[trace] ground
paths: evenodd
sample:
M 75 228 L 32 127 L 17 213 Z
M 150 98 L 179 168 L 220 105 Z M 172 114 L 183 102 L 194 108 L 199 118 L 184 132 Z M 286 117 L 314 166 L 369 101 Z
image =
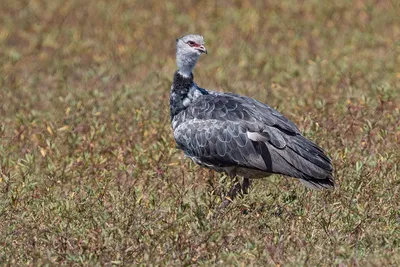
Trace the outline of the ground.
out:
M 400 266 L 400 18 L 399 1 L 369 0 L 320 2 L 315 0 L 297 1 L 187 1 L 180 3 L 154 1 L 56 0 L 1 0 L 0 13 L 0 264 L 9 265 L 167 265 L 333 266 Z M 196 82 L 204 88 L 244 94 L 275 107 L 298 125 L 304 135 L 319 144 L 333 160 L 337 187 L 332 191 L 311 191 L 294 179 L 277 175 L 255 182 L 249 194 L 235 201 L 222 216 L 214 215 L 231 182 L 224 176 L 198 167 L 175 148 L 169 117 L 169 91 L 175 69 L 175 39 L 187 33 L 203 34 L 209 53 L 201 58 L 194 73 Z

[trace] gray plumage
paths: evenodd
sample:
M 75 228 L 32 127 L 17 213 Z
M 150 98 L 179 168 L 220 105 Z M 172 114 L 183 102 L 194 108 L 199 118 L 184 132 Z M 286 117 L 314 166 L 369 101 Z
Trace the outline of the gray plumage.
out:
M 194 82 L 192 71 L 200 55 L 206 52 L 203 37 L 198 35 L 187 35 L 177 40 L 177 60 L 178 70 L 175 74 L 171 89 L 170 102 L 171 119 L 174 137 L 180 149 L 195 162 L 202 166 L 219 171 L 227 172 L 231 176 L 240 176 L 251 179 L 265 177 L 274 173 L 281 174 L 297 178 L 310 188 L 330 188 L 334 186 L 333 170 L 331 160 L 327 157 L 319 146 L 302 136 L 298 128 L 279 112 L 265 104 L 248 97 L 230 93 L 219 93 L 201 88 Z

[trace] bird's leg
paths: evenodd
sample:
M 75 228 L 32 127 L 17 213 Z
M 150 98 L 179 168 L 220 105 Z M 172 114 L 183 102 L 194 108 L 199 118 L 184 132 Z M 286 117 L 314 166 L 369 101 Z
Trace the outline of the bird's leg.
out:
M 239 190 L 240 192 L 241 186 L 239 180 L 235 176 L 233 185 L 227 195 L 228 196 L 225 196 L 224 200 L 220 206 L 220 209 L 223 209 L 227 207 L 232 201 L 236 196 L 238 192 Z
M 244 178 L 243 182 L 242 187 L 243 194 L 248 194 L 249 188 L 251 185 L 251 180 L 248 178 Z
M 215 188 L 213 180 L 214 176 L 213 177 L 214 172 L 211 170 L 209 170 L 209 172 L 208 181 L 207 179 L 208 183 L 212 189 L 214 192 L 215 190 Z
M 240 183 L 237 177 L 234 178 L 234 183 L 229 192 L 220 206 L 220 209 L 223 209 L 227 207 L 237 195 L 239 193 L 247 194 L 248 192 L 249 186 L 250 188 L 251 183 L 250 179 L 246 178 L 244 178 L 242 186 Z

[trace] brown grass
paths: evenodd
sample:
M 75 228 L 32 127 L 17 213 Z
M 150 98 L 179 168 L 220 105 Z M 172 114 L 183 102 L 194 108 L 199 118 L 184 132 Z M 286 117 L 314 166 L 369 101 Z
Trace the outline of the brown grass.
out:
M 180 3 L 148 1 L 2 0 L 0 11 L 0 263 L 7 265 L 138 265 L 245 265 L 326 266 L 339 265 L 396 266 L 400 264 L 400 163 L 400 16 L 400 6 L 396 1 L 372 0 L 326 2 L 312 1 L 188 1 Z M 175 68 L 175 38 L 188 33 L 204 34 L 209 54 L 201 59 L 194 73 L 198 84 L 206 88 L 245 94 L 275 107 L 296 123 L 305 135 L 326 149 L 333 160 L 339 188 L 332 192 L 310 191 L 294 180 L 278 176 L 256 181 L 249 195 L 236 201 L 222 218 L 211 219 L 229 185 L 227 177 L 197 167 L 176 150 L 170 127 L 168 110 L 170 85 Z

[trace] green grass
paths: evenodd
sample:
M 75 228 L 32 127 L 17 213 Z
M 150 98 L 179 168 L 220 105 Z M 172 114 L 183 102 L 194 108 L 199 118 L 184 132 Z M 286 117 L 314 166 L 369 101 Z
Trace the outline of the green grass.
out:
M 172 265 L 202 265 L 357 266 L 399 266 L 400 262 L 400 19 L 400 5 L 395 1 L 293 1 L 268 1 L 264 4 L 254 1 L 188 1 L 179 4 L 146 1 L 50 0 L 42 1 L 2 0 L 0 13 L 0 264 L 5 265 Z M 324 148 L 333 160 L 338 187 L 332 192 L 310 191 L 293 179 L 277 176 L 255 181 L 249 195 L 235 201 L 224 215 L 216 219 L 213 215 L 229 185 L 229 178 L 197 167 L 174 147 L 169 116 L 169 90 L 175 68 L 175 38 L 188 33 L 204 34 L 209 54 L 201 58 L 194 73 L 198 84 L 206 88 L 245 94 L 275 107 L 297 124 L 304 134 Z

